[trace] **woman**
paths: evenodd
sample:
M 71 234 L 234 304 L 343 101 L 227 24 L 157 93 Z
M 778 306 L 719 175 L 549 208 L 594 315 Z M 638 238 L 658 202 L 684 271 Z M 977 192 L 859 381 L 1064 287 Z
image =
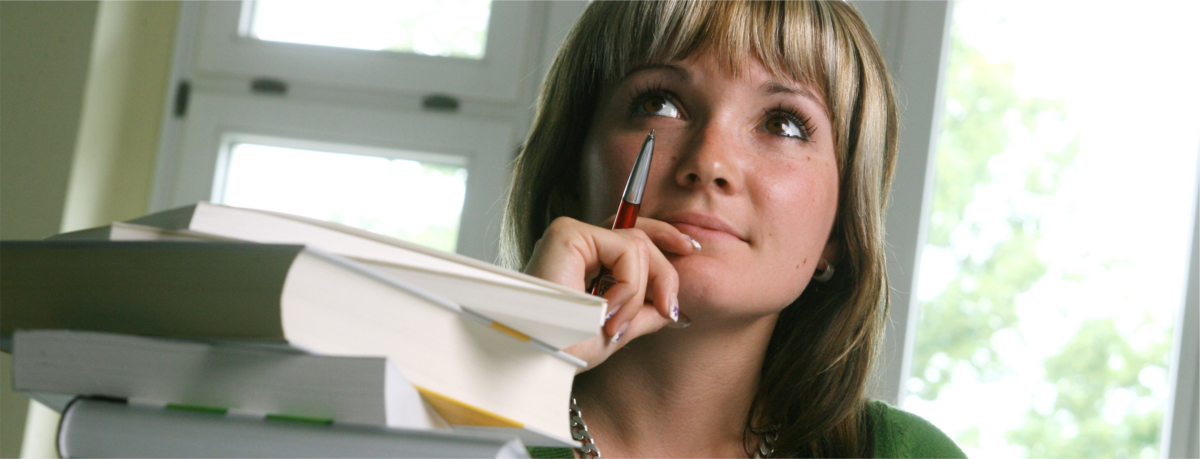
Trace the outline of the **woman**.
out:
M 883 59 L 855 8 L 844 2 L 594 2 L 587 9 L 559 52 L 544 85 L 535 124 L 516 163 L 505 227 L 505 262 L 533 275 L 581 290 L 603 265 L 611 268 L 618 283 L 605 294 L 612 314 L 599 336 L 567 349 L 590 364 L 575 380 L 574 394 L 593 443 L 609 457 L 884 456 L 916 455 L 961 456 L 961 451 L 937 429 L 916 417 L 864 397 L 888 305 L 882 216 L 896 152 L 896 109 Z M 655 153 L 636 229 L 608 231 L 625 182 L 644 137 L 656 130 Z M 534 452 L 570 456 L 566 449 Z

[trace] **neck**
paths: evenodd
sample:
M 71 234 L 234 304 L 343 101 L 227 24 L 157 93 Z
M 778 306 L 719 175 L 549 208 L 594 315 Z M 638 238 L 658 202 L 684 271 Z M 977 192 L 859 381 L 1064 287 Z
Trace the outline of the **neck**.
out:
M 778 315 L 771 315 L 739 326 L 695 324 L 685 330 L 667 329 L 636 339 L 599 366 L 576 377 L 574 389 L 581 411 L 598 446 L 607 457 L 745 457 L 743 433 L 748 413 L 758 386 L 763 357 Z

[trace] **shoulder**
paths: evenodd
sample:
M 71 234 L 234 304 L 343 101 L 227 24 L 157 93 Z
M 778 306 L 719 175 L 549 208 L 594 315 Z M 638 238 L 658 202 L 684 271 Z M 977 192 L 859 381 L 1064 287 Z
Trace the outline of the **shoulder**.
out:
M 871 402 L 869 408 L 874 426 L 875 444 L 875 456 L 895 458 L 966 458 L 965 454 L 952 439 L 931 423 L 916 415 L 891 406 L 884 402 L 876 400 Z

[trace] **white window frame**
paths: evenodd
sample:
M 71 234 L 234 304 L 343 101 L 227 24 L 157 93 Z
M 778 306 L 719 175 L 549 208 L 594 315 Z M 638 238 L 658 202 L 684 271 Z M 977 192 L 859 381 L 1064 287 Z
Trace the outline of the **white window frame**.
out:
M 339 107 L 304 101 L 260 97 L 252 98 L 213 94 L 195 96 L 189 108 L 189 122 L 167 207 L 181 206 L 201 200 L 220 201 L 222 175 L 229 147 L 236 142 L 256 139 L 267 145 L 362 154 L 401 159 L 422 160 L 421 152 L 461 158 L 467 169 L 467 189 L 459 231 L 458 253 L 486 260 L 496 252 L 501 208 L 496 207 L 497 198 L 505 194 L 508 162 L 517 131 L 511 123 L 465 116 L 438 116 L 420 112 Z M 401 136 L 397 135 L 395 126 L 406 126 Z
M 872 29 L 889 64 L 902 112 L 899 150 L 887 219 L 888 273 L 892 288 L 890 317 L 888 321 L 884 347 L 876 372 L 878 383 L 871 396 L 902 407 L 913 349 L 917 315 L 917 291 L 921 249 L 925 240 L 932 196 L 937 139 L 942 107 L 942 87 L 949 49 L 952 20 L 952 4 L 945 0 L 914 2 L 855 2 Z M 1174 346 L 1169 361 L 1169 394 L 1160 436 L 1159 454 L 1164 458 L 1200 457 L 1200 369 L 1199 314 L 1200 286 L 1200 173 L 1198 169 L 1190 265 L 1175 328 Z
M 201 2 L 199 40 L 196 44 L 196 69 L 201 72 L 247 77 L 286 76 L 287 80 L 340 85 L 366 89 L 401 92 L 445 93 L 501 102 L 516 102 L 520 94 L 519 79 L 527 57 L 527 42 L 536 38 L 527 33 L 536 8 L 530 2 L 500 1 L 492 3 L 484 57 L 480 59 L 438 57 L 399 52 L 381 52 L 259 40 L 249 37 L 248 11 L 250 3 L 228 1 L 224 2 Z
M 886 225 L 887 261 L 889 280 L 892 288 L 890 316 L 886 328 L 885 342 L 876 371 L 878 384 L 873 393 L 874 397 L 900 406 L 905 398 L 904 383 L 909 372 L 916 322 L 917 269 L 925 236 L 933 185 L 934 160 L 940 117 L 943 69 L 948 55 L 952 5 L 945 1 L 921 2 L 855 2 L 870 26 L 889 65 L 901 111 L 901 130 Z
M 375 155 L 394 150 L 427 152 L 464 158 L 469 173 L 457 253 L 488 261 L 495 261 L 508 174 L 507 167 L 529 127 L 540 78 L 520 78 L 524 75 L 543 75 L 551 57 L 587 3 L 576 1 L 546 3 L 505 1 L 493 3 L 485 56 L 480 60 L 375 52 L 253 40 L 237 33 L 246 26 L 240 19 L 242 2 L 186 2 L 182 5 L 171 74 L 172 92 L 165 105 L 150 211 L 162 210 L 199 201 L 218 198 L 222 153 L 236 136 L 257 136 L 277 146 L 283 138 L 306 148 L 353 145 L 359 153 Z M 286 82 L 285 94 L 262 94 L 251 91 L 251 81 L 262 76 Z M 423 108 L 423 101 L 430 95 L 447 95 L 458 101 L 457 111 L 433 111 Z M 174 115 L 182 81 L 189 83 L 190 93 L 185 116 Z
M 1170 359 L 1169 379 L 1170 389 L 1160 437 L 1160 456 L 1164 458 L 1189 458 L 1200 457 L 1200 166 L 1197 172 L 1197 187 L 1194 210 L 1187 289 L 1184 298 L 1184 304 L 1177 317 L 1173 347 Z

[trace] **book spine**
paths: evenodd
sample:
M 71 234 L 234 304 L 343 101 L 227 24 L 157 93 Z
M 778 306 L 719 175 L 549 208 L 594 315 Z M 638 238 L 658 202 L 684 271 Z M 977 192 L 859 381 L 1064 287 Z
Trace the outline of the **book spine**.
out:
M 331 425 L 291 419 L 269 419 L 259 420 L 237 417 L 205 407 L 150 407 L 116 401 L 79 398 L 75 400 L 64 413 L 58 432 L 58 446 L 61 457 L 429 457 L 528 457 L 523 444 L 517 439 L 498 439 L 425 431 Z

